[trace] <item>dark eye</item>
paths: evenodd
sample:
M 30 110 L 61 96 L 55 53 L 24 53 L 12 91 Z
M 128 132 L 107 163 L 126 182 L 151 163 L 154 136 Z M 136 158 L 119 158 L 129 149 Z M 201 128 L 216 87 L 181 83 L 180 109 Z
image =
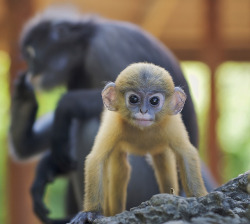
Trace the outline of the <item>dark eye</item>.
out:
M 139 102 L 139 100 L 138 96 L 134 95 L 132 95 L 129 97 L 129 101 L 131 104 L 135 104 Z
M 158 105 L 160 101 L 161 100 L 157 97 L 155 96 L 150 99 L 150 104 L 154 106 Z

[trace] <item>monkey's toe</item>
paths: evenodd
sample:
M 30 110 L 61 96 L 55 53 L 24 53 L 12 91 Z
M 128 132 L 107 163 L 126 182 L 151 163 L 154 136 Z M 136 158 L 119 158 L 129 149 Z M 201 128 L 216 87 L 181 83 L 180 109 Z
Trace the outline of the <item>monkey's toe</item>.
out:
M 99 212 L 80 212 L 71 220 L 70 224 L 89 224 L 93 223 L 93 222 L 95 219 L 103 217 Z

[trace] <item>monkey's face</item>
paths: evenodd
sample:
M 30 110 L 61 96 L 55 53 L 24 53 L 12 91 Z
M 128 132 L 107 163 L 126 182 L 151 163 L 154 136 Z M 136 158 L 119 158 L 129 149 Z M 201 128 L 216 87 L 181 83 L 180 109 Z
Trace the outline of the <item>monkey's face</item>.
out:
M 112 111 L 116 111 L 129 123 L 142 129 L 161 122 L 166 116 L 178 114 L 183 108 L 186 98 L 184 91 L 178 87 L 174 87 L 174 84 L 170 75 L 167 71 L 160 67 L 152 64 L 142 63 L 136 63 L 129 66 L 120 73 L 115 83 L 111 82 L 106 85 L 102 93 L 103 102 L 107 109 Z
M 165 95 L 162 93 L 158 92 L 154 92 L 148 91 L 149 92 L 139 91 L 129 91 L 125 93 L 125 100 L 126 106 L 130 114 L 130 118 L 133 124 L 141 128 L 149 127 L 157 121 L 157 114 L 161 111 L 165 101 Z
M 68 28 L 68 24 L 58 24 L 54 25 L 48 22 L 35 27 L 25 36 L 21 46 L 22 50 L 22 54 L 28 66 L 28 74 L 30 82 L 36 87 L 44 89 L 50 89 L 55 86 L 65 84 L 73 73 L 73 71 L 77 66 L 81 65 L 82 59 L 82 49 L 74 44 L 73 37 L 70 38 L 71 32 Z

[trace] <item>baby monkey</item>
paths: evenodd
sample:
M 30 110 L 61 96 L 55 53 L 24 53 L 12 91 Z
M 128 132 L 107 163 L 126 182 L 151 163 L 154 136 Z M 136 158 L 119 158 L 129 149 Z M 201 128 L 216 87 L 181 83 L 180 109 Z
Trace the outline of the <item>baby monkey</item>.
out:
M 129 66 L 120 73 L 114 84 L 112 81 L 106 85 L 102 93 L 103 102 L 106 108 L 103 114 L 101 125 L 91 152 L 86 158 L 85 179 L 84 211 L 99 211 L 106 216 L 111 216 L 121 212 L 125 209 L 126 201 L 127 187 L 130 176 L 130 166 L 127 158 L 128 154 L 132 154 L 141 155 L 150 154 L 152 158 L 152 163 L 159 188 L 161 193 L 170 193 L 171 187 L 178 194 L 177 164 L 180 171 L 180 175 L 184 190 L 187 196 L 192 196 L 199 197 L 207 194 L 201 175 L 199 157 L 196 148 L 190 143 L 188 134 L 182 121 L 180 113 L 184 105 L 186 98 L 184 91 L 180 87 L 175 87 L 172 78 L 168 72 L 162 68 L 153 64 L 143 63 L 136 63 Z

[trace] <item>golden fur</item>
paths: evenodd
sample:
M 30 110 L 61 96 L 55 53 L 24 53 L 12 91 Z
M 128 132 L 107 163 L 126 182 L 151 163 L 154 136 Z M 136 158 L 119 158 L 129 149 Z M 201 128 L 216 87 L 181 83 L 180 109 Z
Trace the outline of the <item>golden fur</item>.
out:
M 125 210 L 127 187 L 130 175 L 130 166 L 127 160 L 128 153 L 140 155 L 150 154 L 152 156 L 153 166 L 159 187 L 161 193 L 170 193 L 172 187 L 178 195 L 177 163 L 180 170 L 181 178 L 187 196 L 194 196 L 198 197 L 207 194 L 201 175 L 199 157 L 196 149 L 191 144 L 180 114 L 170 115 L 169 111 L 173 100 L 174 90 L 174 84 L 170 75 L 163 69 L 155 65 L 143 63 L 138 63 L 130 66 L 120 73 L 115 83 L 117 98 L 115 102 L 116 106 L 116 111 L 110 111 L 106 109 L 103 114 L 102 122 L 91 153 L 87 156 L 85 166 L 85 186 L 84 211 L 102 211 L 105 216 L 114 215 Z M 160 91 L 165 91 L 166 98 L 162 110 L 157 114 L 154 124 L 148 127 L 142 128 L 135 125 L 130 121 L 128 110 L 124 102 L 124 94 L 128 89 L 145 88 L 157 89 L 157 86 Z

